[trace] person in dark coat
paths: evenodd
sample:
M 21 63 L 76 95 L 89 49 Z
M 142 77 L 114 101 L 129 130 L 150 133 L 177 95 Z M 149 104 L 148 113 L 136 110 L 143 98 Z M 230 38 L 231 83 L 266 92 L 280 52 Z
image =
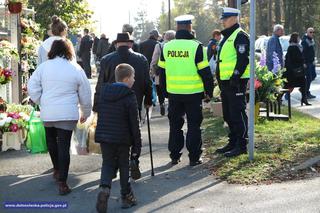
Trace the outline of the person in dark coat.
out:
M 285 84 L 285 88 L 289 89 L 292 91 L 294 87 L 300 87 L 300 91 L 302 95 L 301 102 L 301 107 L 303 104 L 310 105 L 307 100 L 306 85 L 306 80 L 304 72 L 304 66 L 303 68 L 304 61 L 302 51 L 302 47 L 299 43 L 300 41 L 299 34 L 297 33 L 292 33 L 289 41 L 290 45 L 289 45 L 285 59 L 285 64 L 286 72 L 284 73 L 284 77 L 286 77 L 287 81 Z
M 154 51 L 155 46 L 158 44 L 159 32 L 157 30 L 153 30 L 149 33 L 150 35 L 150 37 L 146 40 L 140 43 L 139 46 L 139 52 L 144 55 L 147 59 L 150 66 L 152 60 L 152 56 Z
M 82 60 L 83 66 L 88 79 L 91 79 L 91 63 L 90 65 L 91 59 L 91 51 L 93 43 L 93 39 L 92 38 L 89 34 L 89 30 L 88 29 L 84 29 L 84 35 L 82 39 L 81 38 L 80 49 L 80 56 Z
M 307 31 L 306 35 L 304 35 L 301 43 L 303 47 L 304 66 L 306 69 L 306 78 L 307 84 L 306 88 L 307 96 L 308 99 L 316 98 L 316 96 L 312 95 L 310 92 L 310 86 L 312 81 L 316 78 L 315 59 L 315 49 L 314 32 L 315 32 L 314 28 L 308 28 Z
M 100 61 L 102 57 L 106 55 L 108 53 L 109 45 L 110 47 L 109 39 L 105 37 L 107 36 L 105 34 L 101 34 L 101 36 L 98 44 L 97 49 L 96 55 L 98 60 Z
M 110 84 L 106 83 L 101 86 L 101 92 L 99 97 L 98 116 L 95 138 L 95 141 L 100 144 L 103 159 L 101 171 L 101 181 L 100 185 L 101 191 L 99 192 L 96 207 L 98 212 L 107 212 L 107 201 L 110 194 L 110 190 L 114 172 L 118 167 L 120 171 L 120 178 L 122 205 L 122 208 L 129 208 L 137 203 L 132 191 L 129 180 L 129 152 L 131 146 L 131 158 L 136 160 L 139 158 L 141 150 L 141 135 L 139 125 L 137 100 L 134 92 L 131 88 L 135 81 L 135 72 L 133 67 L 124 63 L 117 66 L 115 70 L 115 75 L 116 83 Z
M 97 51 L 98 44 L 100 39 L 96 36 L 95 35 L 94 33 L 91 33 L 91 37 L 93 38 L 93 42 L 92 51 L 94 55 L 96 55 Z
M 131 37 L 133 33 L 133 29 L 132 25 L 128 24 L 124 24 L 122 28 L 122 33 L 126 33 L 126 32 L 130 34 Z M 111 44 L 108 50 L 108 53 L 112 53 L 112 52 L 116 51 L 116 40 L 114 40 Z M 133 42 L 132 50 L 135 52 L 139 52 L 139 45 L 135 42 Z
M 150 107 L 152 104 L 152 83 L 150 78 L 148 61 L 142 54 L 134 52 L 131 48 L 133 44 L 133 41 L 129 34 L 130 33 L 118 33 L 117 38 L 117 51 L 112 53 L 108 54 L 102 58 L 100 65 L 101 69 L 97 84 L 94 98 L 94 102 L 93 111 L 97 113 L 98 101 L 102 84 L 106 82 L 109 83 L 115 83 L 115 72 L 114 74 L 115 67 L 121 63 L 127 63 L 131 65 L 135 70 L 135 82 L 133 86 L 137 99 L 139 111 L 142 109 L 142 103 L 144 98 L 144 103 L 145 107 Z

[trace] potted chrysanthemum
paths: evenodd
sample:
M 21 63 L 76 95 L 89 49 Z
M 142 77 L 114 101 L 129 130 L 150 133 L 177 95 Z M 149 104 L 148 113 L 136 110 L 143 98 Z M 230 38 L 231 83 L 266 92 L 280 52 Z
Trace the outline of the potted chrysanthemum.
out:
M 28 2 L 25 0 L 9 0 L 8 3 L 8 8 L 10 12 L 10 13 L 15 14 L 17 14 L 21 12 L 22 11 L 22 7 L 24 3 L 25 4 Z

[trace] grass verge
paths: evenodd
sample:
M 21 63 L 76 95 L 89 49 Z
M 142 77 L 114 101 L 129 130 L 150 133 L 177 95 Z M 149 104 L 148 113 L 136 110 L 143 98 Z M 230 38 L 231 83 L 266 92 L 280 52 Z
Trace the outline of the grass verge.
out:
M 315 156 L 320 155 L 320 139 L 319 120 L 303 113 L 293 110 L 291 121 L 269 121 L 260 119 L 255 126 L 255 158 L 253 162 L 249 162 L 248 155 L 243 155 L 233 158 L 226 158 L 222 155 L 214 153 L 217 148 L 226 144 L 227 140 L 228 128 L 223 128 L 223 118 L 213 117 L 209 111 L 205 111 L 203 125 L 204 132 L 203 137 L 206 149 L 206 155 L 210 158 L 209 165 L 214 174 L 230 183 L 249 184 L 265 183 L 280 182 L 285 180 L 300 179 L 314 175 L 312 171 L 308 170 L 298 171 L 293 171 L 292 168 L 310 158 Z

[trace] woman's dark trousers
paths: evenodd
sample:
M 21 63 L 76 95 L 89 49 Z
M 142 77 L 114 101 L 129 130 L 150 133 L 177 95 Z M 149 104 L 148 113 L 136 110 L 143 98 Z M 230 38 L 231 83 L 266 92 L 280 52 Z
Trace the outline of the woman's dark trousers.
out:
M 73 132 L 69 130 L 65 130 L 53 127 L 45 127 L 46 135 L 46 140 L 50 156 L 53 164 L 53 168 L 59 171 L 59 181 L 64 182 L 67 180 L 69 167 L 70 163 L 70 144 L 72 133 Z

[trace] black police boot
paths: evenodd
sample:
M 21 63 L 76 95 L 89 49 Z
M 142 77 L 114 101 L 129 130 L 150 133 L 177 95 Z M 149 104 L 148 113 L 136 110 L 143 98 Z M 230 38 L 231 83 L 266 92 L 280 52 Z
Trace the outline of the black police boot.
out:
M 242 154 L 246 154 L 247 153 L 247 149 L 246 146 L 241 146 L 238 142 L 233 149 L 229 151 L 224 153 L 224 156 L 227 157 L 233 157 L 238 156 Z
M 222 154 L 230 151 L 235 147 L 235 143 L 230 141 L 229 140 L 228 144 L 222 147 L 217 149 L 216 152 L 217 153 L 218 153 Z
M 189 164 L 191 167 L 202 164 L 203 162 L 202 158 L 197 159 L 199 160 L 194 161 L 190 161 Z
M 171 165 L 176 165 L 182 160 L 179 159 L 171 159 Z

